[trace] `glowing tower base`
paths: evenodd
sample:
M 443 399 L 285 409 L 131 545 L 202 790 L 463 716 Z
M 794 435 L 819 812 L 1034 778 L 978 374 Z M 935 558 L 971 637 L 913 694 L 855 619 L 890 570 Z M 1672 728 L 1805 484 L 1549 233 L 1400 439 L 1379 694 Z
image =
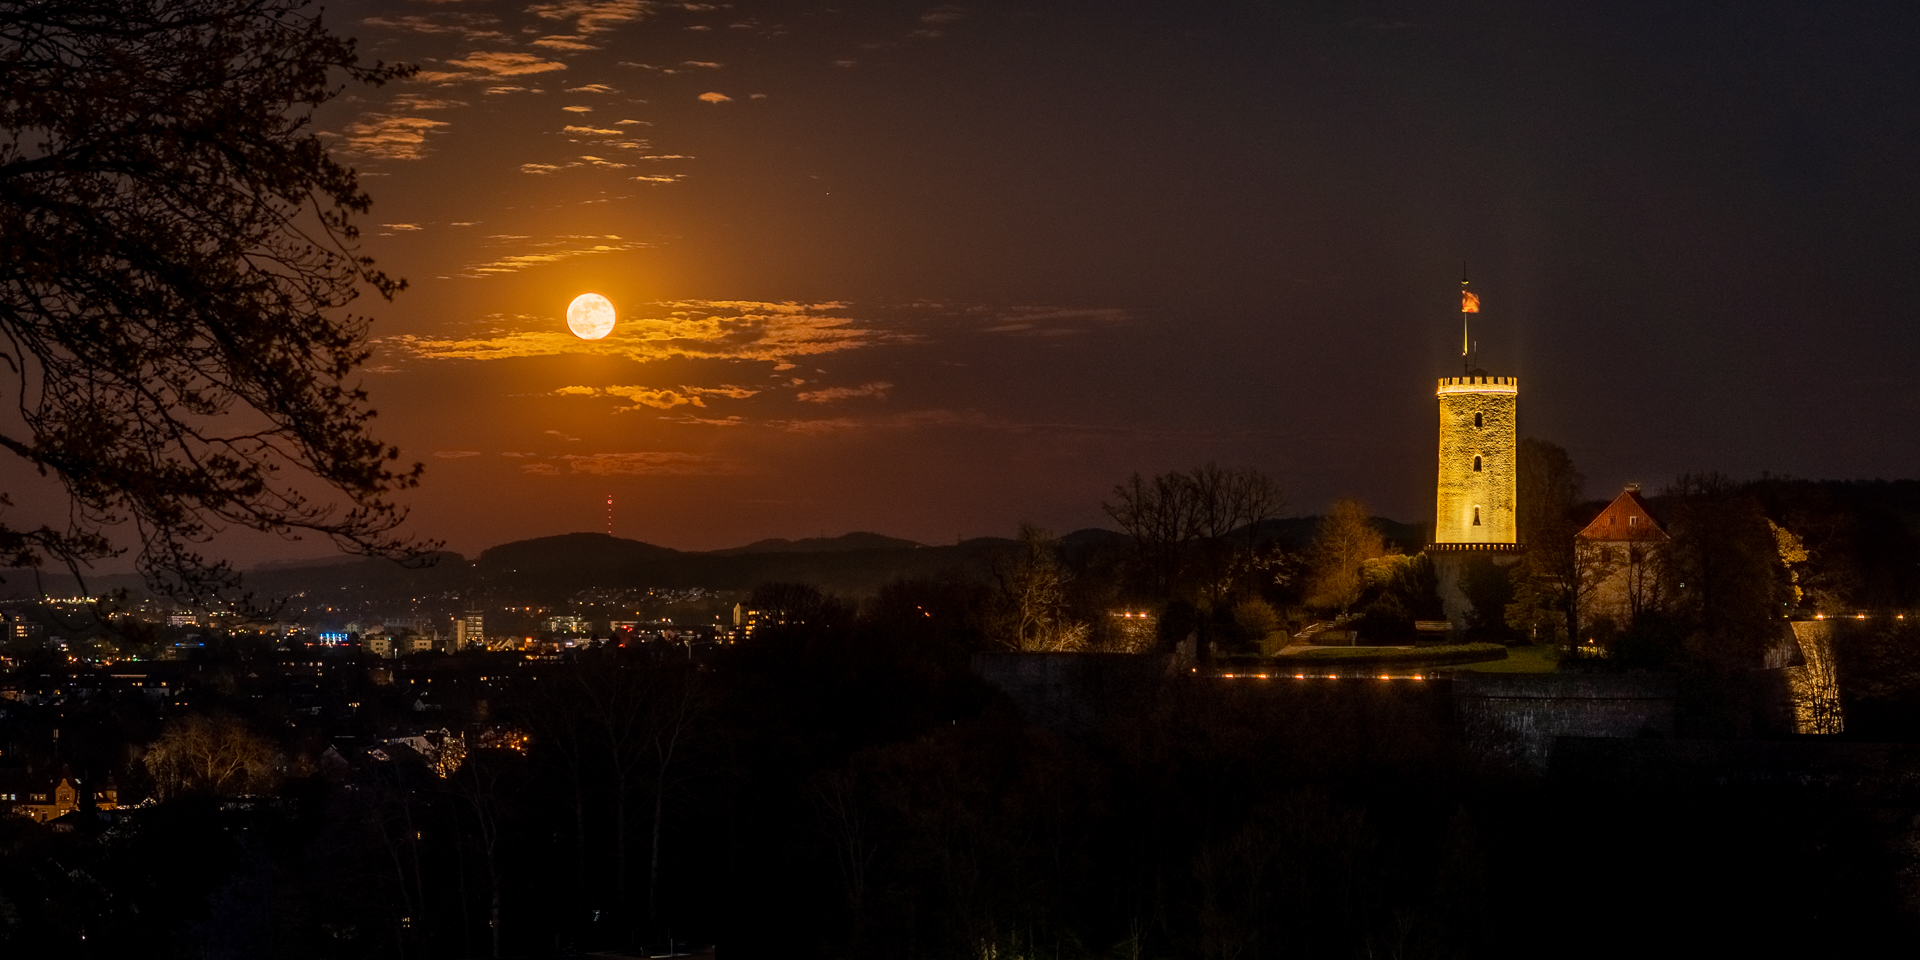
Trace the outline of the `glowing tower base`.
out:
M 1439 434 L 1434 540 L 1425 550 L 1435 566 L 1440 593 L 1456 633 L 1466 629 L 1466 613 L 1472 608 L 1460 581 L 1478 557 L 1503 565 L 1517 561 L 1523 549 L 1517 538 L 1517 378 L 1492 376 L 1476 369 L 1466 376 L 1438 380 Z

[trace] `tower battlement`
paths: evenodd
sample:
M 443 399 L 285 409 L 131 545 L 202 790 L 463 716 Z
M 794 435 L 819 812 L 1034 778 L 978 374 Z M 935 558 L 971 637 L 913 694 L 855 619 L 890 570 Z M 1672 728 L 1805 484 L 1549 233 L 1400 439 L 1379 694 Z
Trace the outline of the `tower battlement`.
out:
M 1487 376 L 1467 376 L 1439 378 L 1437 391 L 1437 395 L 1482 393 L 1495 394 L 1517 394 L 1517 377 Z

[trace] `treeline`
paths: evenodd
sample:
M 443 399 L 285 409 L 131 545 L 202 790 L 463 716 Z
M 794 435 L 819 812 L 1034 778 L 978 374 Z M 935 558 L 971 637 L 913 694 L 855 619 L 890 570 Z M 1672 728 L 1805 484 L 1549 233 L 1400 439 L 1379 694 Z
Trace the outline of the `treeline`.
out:
M 1245 687 L 1182 671 L 1108 691 L 1115 707 L 1085 728 L 1037 726 L 969 668 L 973 655 L 1021 648 L 1163 650 L 1195 637 L 1201 656 L 1254 650 L 1265 633 L 1343 612 L 1383 633 L 1431 616 L 1440 583 L 1405 538 L 1348 501 L 1311 523 L 1241 514 L 1234 525 L 1194 521 L 1210 493 L 1266 500 L 1257 476 L 1205 469 L 1126 485 L 1143 522 L 1125 543 L 1060 542 L 1031 527 L 995 553 L 986 572 L 894 581 L 857 603 L 796 582 L 763 584 L 748 602 L 786 621 L 713 653 L 599 645 L 544 663 L 495 654 L 353 664 L 327 672 L 318 713 L 273 683 L 282 664 L 311 657 L 233 637 L 206 647 L 176 708 L 129 695 L 4 708 L 7 757 L 66 763 L 95 790 L 111 776 L 133 811 L 54 827 L 0 819 L 0 943 L 8 954 L 295 958 L 553 956 L 672 940 L 719 942 L 726 953 L 827 958 L 1433 956 L 1606 953 L 1645 947 L 1635 930 L 1675 929 L 1674 949 L 1844 950 L 1913 936 L 1917 842 L 1900 795 L 1863 798 L 1833 780 L 1684 778 L 1506 767 L 1462 743 L 1442 683 L 1334 682 Z M 1595 669 L 1679 669 L 1690 729 L 1710 731 L 1759 644 L 1788 614 L 1905 595 L 1911 530 L 1883 487 L 1688 479 L 1648 500 L 1674 537 L 1672 604 L 1616 630 L 1610 658 L 1568 661 Z M 1834 638 L 1849 740 L 1920 740 L 1920 624 L 1884 616 L 1849 622 Z M 1534 553 L 1517 568 L 1475 574 L 1476 628 L 1520 642 Z M 1546 522 L 1577 529 L 1601 507 L 1563 474 L 1560 507 L 1522 520 L 1543 555 Z M 404 676 L 453 670 L 489 681 L 436 692 L 428 715 Z M 1692 594 L 1703 563 L 1742 588 Z M 1114 610 L 1156 613 L 1144 640 Z M 431 727 L 448 731 L 404 746 L 391 738 Z
M 1607 501 L 1584 501 L 1584 481 L 1563 449 L 1541 440 L 1522 441 L 1520 535 L 1528 549 L 1522 564 L 1503 570 L 1475 569 L 1464 583 L 1478 628 L 1490 637 L 1598 647 L 1617 668 L 1646 668 L 1693 664 L 1749 669 L 1790 638 L 1789 620 L 1864 616 L 1886 620 L 1920 608 L 1920 483 L 1804 481 L 1772 477 L 1743 482 L 1715 473 L 1685 474 L 1641 499 L 1671 539 L 1602 547 L 1577 542 L 1576 534 L 1599 514 Z M 1614 591 L 1607 604 L 1594 602 L 1602 590 Z
M 164 796 L 100 829 L 63 832 L 12 818 L 0 824 L 0 939 L 10 954 L 314 958 L 556 956 L 677 939 L 719 943 L 726 955 L 818 958 L 1472 956 L 1610 953 L 1663 929 L 1674 949 L 1781 947 L 1834 951 L 1911 936 L 1905 824 L 1833 787 L 1716 782 L 1595 783 L 1505 766 L 1476 754 L 1457 735 L 1444 685 L 1361 681 L 1247 686 L 1178 672 L 1111 691 L 1116 708 L 1087 727 L 1036 726 L 968 669 L 971 654 L 994 647 L 979 629 L 980 583 L 900 581 L 858 606 L 796 585 L 770 585 L 759 599 L 786 604 L 790 622 L 705 662 L 612 646 L 533 666 L 482 658 L 474 666 L 508 683 L 445 721 L 465 742 L 459 761 L 378 742 L 409 709 L 397 685 L 343 688 L 367 722 L 330 739 L 296 734 L 245 683 L 266 661 L 240 666 L 238 686 L 156 726 L 159 735 L 122 769 L 122 788 Z M 254 765 L 262 739 L 279 758 L 266 781 Z

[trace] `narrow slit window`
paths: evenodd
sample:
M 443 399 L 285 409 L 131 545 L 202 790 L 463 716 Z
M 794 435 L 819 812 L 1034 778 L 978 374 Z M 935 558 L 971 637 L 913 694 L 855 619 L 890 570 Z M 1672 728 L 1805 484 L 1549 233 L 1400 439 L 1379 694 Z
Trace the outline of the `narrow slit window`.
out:
M 1474 415 L 1474 424 L 1475 428 L 1481 428 L 1483 425 L 1483 417 L 1482 413 L 1476 412 Z
M 1480 526 L 1481 522 L 1480 507 L 1474 506 L 1472 509 L 1472 526 Z
M 1479 456 L 1475 456 L 1473 462 L 1473 470 L 1477 472 L 1482 471 L 1482 458 Z

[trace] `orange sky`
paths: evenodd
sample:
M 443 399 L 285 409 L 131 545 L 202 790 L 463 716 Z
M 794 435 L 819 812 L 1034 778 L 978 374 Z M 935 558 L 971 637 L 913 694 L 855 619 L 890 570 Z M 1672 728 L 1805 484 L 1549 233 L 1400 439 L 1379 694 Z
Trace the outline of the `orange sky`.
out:
M 1780 9 L 1760 7 L 1732 40 L 1711 17 L 1644 4 L 1633 29 L 1571 11 L 1397 4 L 1293 10 L 1172 4 L 659 3 L 648 0 L 399 0 L 331 5 L 326 16 L 372 57 L 420 64 L 415 80 L 347 94 L 315 122 L 375 195 L 365 249 L 413 286 L 390 304 L 371 304 L 378 352 L 366 376 L 384 437 L 429 466 L 413 504 L 415 531 L 469 554 L 509 539 L 600 528 L 612 493 L 619 535 L 687 549 L 863 529 L 928 541 L 1010 532 L 1023 519 L 1065 530 L 1101 523 L 1100 498 L 1124 476 L 1218 461 L 1272 471 L 1304 513 L 1351 494 L 1407 520 L 1430 511 L 1434 378 L 1457 364 L 1459 261 L 1473 262 L 1483 364 L 1521 377 L 1523 429 L 1567 444 L 1601 496 L 1630 480 L 1656 485 L 1683 469 L 1913 476 L 1920 453 L 1874 441 L 1920 413 L 1899 362 L 1920 347 L 1910 322 L 1915 192 L 1891 157 L 1914 140 L 1909 23 L 1844 22 L 1827 44 Z M 621 323 L 604 342 L 570 337 L 563 310 L 589 289 L 613 300 Z M 1847 386 L 1811 392 L 1800 381 L 1844 374 Z M 1870 75 L 1881 99 L 1849 96 Z

